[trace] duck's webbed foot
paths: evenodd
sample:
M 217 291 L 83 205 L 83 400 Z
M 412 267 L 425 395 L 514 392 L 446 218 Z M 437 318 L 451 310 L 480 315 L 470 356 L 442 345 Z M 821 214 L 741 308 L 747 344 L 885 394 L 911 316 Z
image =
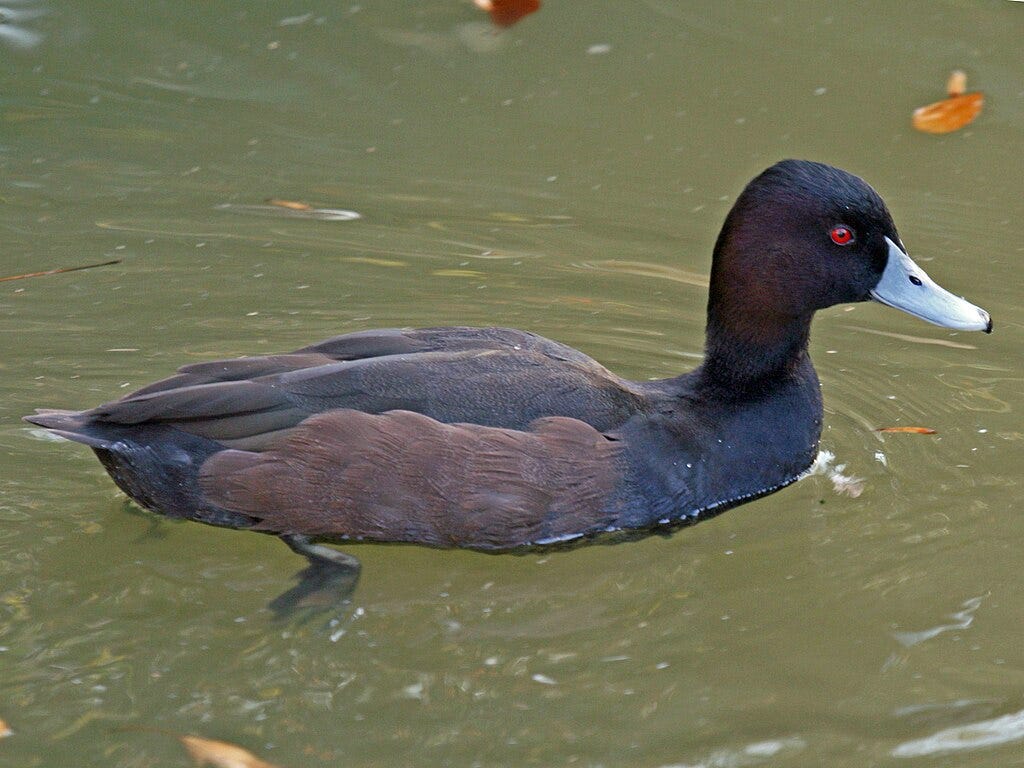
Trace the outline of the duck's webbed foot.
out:
M 309 559 L 309 566 L 297 573 L 298 584 L 272 600 L 268 606 L 280 618 L 287 617 L 298 611 L 321 611 L 338 605 L 351 596 L 358 582 L 361 566 L 355 557 L 325 545 L 313 543 L 309 536 L 296 534 L 283 534 L 278 537 L 294 551 Z

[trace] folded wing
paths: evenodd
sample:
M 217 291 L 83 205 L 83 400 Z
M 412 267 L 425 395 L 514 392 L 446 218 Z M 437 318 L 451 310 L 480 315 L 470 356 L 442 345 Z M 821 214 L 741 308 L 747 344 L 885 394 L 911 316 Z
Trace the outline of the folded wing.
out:
M 340 408 L 376 414 L 396 410 L 414 411 L 445 423 L 462 422 L 521 429 L 539 417 L 562 415 L 582 420 L 600 430 L 615 428 L 638 410 L 640 398 L 627 384 L 585 355 L 532 334 L 504 329 L 449 328 L 414 331 L 387 330 L 345 335 L 287 354 L 209 362 L 184 367 L 174 376 L 81 414 L 84 420 L 120 425 L 163 424 L 242 450 L 261 451 L 312 416 Z
M 374 415 L 351 410 L 336 410 L 309 418 L 274 446 L 262 452 L 231 450 L 215 453 L 200 467 L 199 486 L 209 504 L 253 518 L 257 529 L 335 539 L 412 542 L 440 547 L 465 547 L 492 550 L 558 542 L 604 531 L 616 520 L 615 489 L 621 478 L 620 445 L 579 420 L 559 417 L 540 419 L 522 431 L 467 424 L 444 424 L 420 414 L 398 411 Z

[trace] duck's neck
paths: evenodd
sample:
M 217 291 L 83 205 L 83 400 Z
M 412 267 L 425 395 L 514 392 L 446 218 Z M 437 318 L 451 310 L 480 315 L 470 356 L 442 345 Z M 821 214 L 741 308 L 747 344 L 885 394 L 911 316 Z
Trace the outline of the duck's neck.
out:
M 791 316 L 751 311 L 747 307 L 732 312 L 712 302 L 709 306 L 704 362 L 695 374 L 700 389 L 722 398 L 745 397 L 764 391 L 796 374 L 801 366 L 809 364 L 807 349 L 811 319 L 810 312 L 805 316 Z

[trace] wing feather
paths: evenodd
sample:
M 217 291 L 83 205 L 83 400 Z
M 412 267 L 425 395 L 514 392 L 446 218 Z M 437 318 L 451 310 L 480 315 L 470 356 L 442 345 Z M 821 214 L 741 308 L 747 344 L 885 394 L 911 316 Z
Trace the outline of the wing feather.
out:
M 312 416 L 265 452 L 230 450 L 212 455 L 200 470 L 200 487 L 211 504 L 255 518 L 259 529 L 342 539 L 419 542 L 434 546 L 504 549 L 549 542 L 603 531 L 616 520 L 615 488 L 621 476 L 620 445 L 579 420 L 562 417 L 540 418 L 523 431 L 468 424 L 444 424 L 417 413 L 396 411 L 373 415 L 345 409 Z

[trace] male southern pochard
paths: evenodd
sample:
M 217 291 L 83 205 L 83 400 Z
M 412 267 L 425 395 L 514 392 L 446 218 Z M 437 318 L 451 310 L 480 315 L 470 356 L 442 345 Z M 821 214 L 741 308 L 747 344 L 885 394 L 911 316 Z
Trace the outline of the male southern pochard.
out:
M 355 559 L 318 542 L 367 541 L 504 551 L 589 540 L 604 534 L 639 535 L 684 525 L 780 489 L 798 479 L 816 457 L 822 419 L 820 387 L 806 347 L 814 311 L 841 303 L 873 299 L 949 329 L 992 331 L 988 313 L 939 287 L 909 258 L 881 196 L 860 178 L 827 165 L 788 159 L 769 168 L 748 184 L 728 215 L 713 250 L 704 361 L 696 369 L 670 379 L 638 382 L 622 379 L 579 351 L 522 330 L 465 327 L 373 330 L 347 334 L 286 354 L 199 363 L 115 401 L 81 412 L 42 410 L 26 420 L 92 448 L 117 485 L 141 506 L 170 517 L 275 534 L 310 560 L 311 579 L 335 568 L 358 569 Z

